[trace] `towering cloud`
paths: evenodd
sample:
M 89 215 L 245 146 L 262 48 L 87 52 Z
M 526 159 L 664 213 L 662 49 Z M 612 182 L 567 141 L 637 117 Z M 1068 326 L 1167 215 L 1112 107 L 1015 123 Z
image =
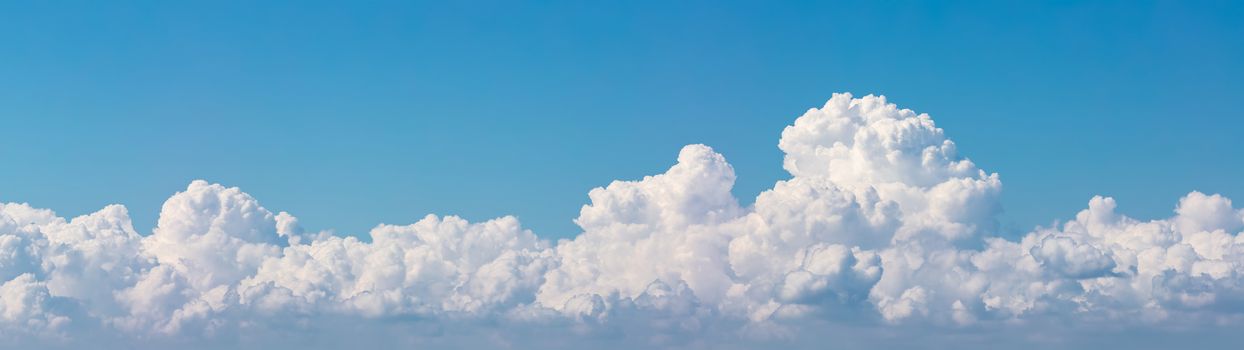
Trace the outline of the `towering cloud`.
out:
M 1053 323 L 1084 329 L 1133 330 L 1244 325 L 1244 213 L 1222 196 L 1192 192 L 1179 201 L 1171 218 L 1143 222 L 1116 213 L 1114 199 L 1096 197 L 1068 223 L 1035 230 L 1014 241 L 996 237 L 1001 180 L 958 154 L 955 144 L 926 115 L 899 108 L 882 97 L 836 94 L 820 109 L 811 109 L 784 130 L 778 144 L 791 177 L 759 195 L 752 206 L 743 208 L 730 192 L 736 177 L 726 158 L 704 145 L 685 146 L 667 172 L 592 190 L 576 221 L 584 232 L 573 239 L 548 243 L 508 216 L 480 223 L 430 215 L 410 225 L 379 225 L 366 240 L 303 231 L 294 215 L 271 212 L 241 190 L 197 180 L 163 204 L 157 227 L 147 236 L 135 231 L 123 205 L 68 220 L 24 204 L 0 204 L 0 338 L 28 344 L 72 345 L 100 339 L 126 347 L 187 339 L 243 345 L 270 344 L 286 337 L 316 337 L 319 332 L 363 332 L 349 324 L 365 324 L 381 343 L 532 347 L 570 347 L 592 341 L 638 346 L 717 347 L 741 341 L 806 343 L 834 327 L 849 327 L 871 335 L 890 330 L 1025 330 Z

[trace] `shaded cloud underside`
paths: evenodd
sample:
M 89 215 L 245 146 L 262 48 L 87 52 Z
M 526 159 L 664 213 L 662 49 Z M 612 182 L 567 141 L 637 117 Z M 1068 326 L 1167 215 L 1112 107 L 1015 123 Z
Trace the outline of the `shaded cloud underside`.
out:
M 154 231 L 145 237 L 134 230 L 125 207 L 116 204 L 70 221 L 26 204 L 0 204 L 0 337 L 16 344 L 71 346 L 75 344 L 166 344 L 296 345 L 299 338 L 316 348 L 357 343 L 451 346 L 572 347 L 595 343 L 622 346 L 708 347 L 779 342 L 798 344 L 830 343 L 848 347 L 881 344 L 899 345 L 931 330 L 965 342 L 988 335 L 1036 342 L 1018 334 L 1067 328 L 1113 332 L 1237 327 L 1244 323 L 1244 213 L 1224 197 L 1193 192 L 1182 198 L 1171 218 L 1143 222 L 1116 213 L 1114 199 L 1096 197 L 1068 223 L 1032 231 L 1015 242 L 996 237 L 1001 180 L 967 160 L 927 115 L 900 108 L 880 97 L 837 94 L 821 108 L 809 110 L 784 130 L 779 143 L 790 178 L 761 193 L 751 207 L 741 207 L 730 192 L 736 176 L 724 157 L 705 145 L 686 145 L 669 171 L 635 181 L 618 181 L 592 191 L 576 222 L 584 232 L 574 239 L 549 242 L 522 228 L 513 216 L 474 224 L 453 216 L 428 216 L 410 225 L 377 225 L 369 241 L 303 231 L 292 214 L 271 212 L 241 190 L 197 180 L 166 201 Z

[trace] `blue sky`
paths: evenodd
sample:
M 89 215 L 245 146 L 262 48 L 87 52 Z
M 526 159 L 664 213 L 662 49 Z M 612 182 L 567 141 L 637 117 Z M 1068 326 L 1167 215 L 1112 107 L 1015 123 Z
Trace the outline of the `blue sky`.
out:
M 1244 119 L 1244 2 L 1178 1 L 882 2 L 584 1 L 548 2 L 59 2 L 0 3 L 0 301 L 0 343 L 26 348 L 507 348 L 1007 348 L 1195 348 L 1240 342 L 1244 299 L 1244 209 L 1229 198 L 1244 199 Z M 930 114 L 945 135 L 924 119 L 895 107 Z
M 1003 178 L 1004 231 L 1011 234 L 1071 216 L 1095 194 L 1115 196 L 1124 212 L 1141 218 L 1168 217 L 1175 199 L 1192 190 L 1244 198 L 1239 179 L 1244 170 L 1244 126 L 1237 104 L 1244 99 L 1244 7 L 1237 2 L 1047 2 L 1013 3 L 941 2 L 923 4 L 791 2 L 549 2 L 538 5 L 499 2 L 235 3 L 151 2 L 25 2 L 0 4 L 0 163 L 0 199 L 54 208 L 67 217 L 88 213 L 112 202 L 128 205 L 139 232 L 149 233 L 163 200 L 195 178 L 243 188 L 273 208 L 297 214 L 306 227 L 359 235 L 378 223 L 410 223 L 428 213 L 457 214 L 476 221 L 513 213 L 543 238 L 571 237 L 580 231 L 572 222 L 591 188 L 663 171 L 686 143 L 706 143 L 725 155 L 739 175 L 734 192 L 744 203 L 787 176 L 776 141 L 782 129 L 809 107 L 819 107 L 832 93 L 883 94 L 903 107 L 931 114 L 967 157 Z

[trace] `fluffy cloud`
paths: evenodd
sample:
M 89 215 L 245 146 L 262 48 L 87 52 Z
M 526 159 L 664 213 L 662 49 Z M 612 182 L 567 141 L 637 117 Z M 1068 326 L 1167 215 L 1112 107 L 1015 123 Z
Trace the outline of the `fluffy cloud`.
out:
M 962 156 L 929 116 L 889 104 L 884 97 L 837 94 L 822 107 L 809 110 L 783 131 L 779 144 L 790 179 L 780 181 L 745 208 L 730 194 L 736 176 L 726 158 L 704 145 L 685 146 L 665 173 L 593 189 L 576 222 L 584 231 L 575 238 L 552 243 L 539 238 L 510 216 L 474 224 L 457 217 L 429 215 L 410 225 L 378 225 L 366 240 L 304 231 L 291 213 L 269 211 L 242 190 L 197 180 L 167 200 L 151 235 L 136 233 L 123 205 L 68 220 L 24 204 L 0 204 L 0 336 L 14 342 L 63 345 L 102 339 L 128 346 L 191 339 L 190 343 L 262 346 L 283 338 L 322 339 L 320 333 L 372 334 L 384 344 L 446 346 L 575 347 L 601 342 L 617 346 L 724 347 L 780 341 L 804 345 L 829 333 L 887 338 L 885 332 L 990 330 L 988 335 L 1055 325 L 1114 331 L 1192 327 L 1237 327 L 1244 322 L 1244 213 L 1222 196 L 1192 192 L 1178 202 L 1173 218 L 1143 221 L 1117 214 L 1115 200 L 1096 196 L 1073 220 L 1010 240 L 996 237 L 1001 181 Z
M 256 273 L 239 284 L 240 303 L 263 313 L 286 312 L 328 312 L 368 316 L 411 315 L 477 314 L 530 302 L 543 273 L 552 262 L 550 249 L 529 231 L 522 229 L 514 217 L 505 217 L 474 225 L 456 217 L 440 218 L 430 215 L 408 226 L 380 225 L 371 231 L 372 243 L 366 243 L 353 238 L 329 237 L 285 248 L 283 252 L 265 260 Z

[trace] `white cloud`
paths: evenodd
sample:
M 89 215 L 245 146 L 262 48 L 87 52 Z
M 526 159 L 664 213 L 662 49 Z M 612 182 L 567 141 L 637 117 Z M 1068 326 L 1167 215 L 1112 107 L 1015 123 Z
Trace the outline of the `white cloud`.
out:
M 287 247 L 280 256 L 267 259 L 253 276 L 241 281 L 238 288 L 243 306 L 253 308 L 262 313 L 289 312 L 329 312 L 366 316 L 470 314 L 491 312 L 500 307 L 512 307 L 521 303 L 530 303 L 543 273 L 551 263 L 551 255 L 546 242 L 538 240 L 531 232 L 521 228 L 514 217 L 505 217 L 474 225 L 456 217 L 441 218 L 430 215 L 414 224 L 405 226 L 381 225 L 371 231 L 372 243 L 366 243 L 353 238 L 330 237 Z
M 730 192 L 736 176 L 724 157 L 705 145 L 686 145 L 669 171 L 635 181 L 618 181 L 592 191 L 577 220 L 584 233 L 553 244 L 522 228 L 513 216 L 473 224 L 460 218 L 429 215 L 411 225 L 378 225 L 367 240 L 304 231 L 291 213 L 272 213 L 243 191 L 197 180 L 163 204 L 156 230 L 144 237 L 134 230 L 125 207 L 116 205 L 70 220 L 24 204 L 0 204 L 0 338 L 31 344 L 146 344 L 262 347 L 291 339 L 333 339 L 325 334 L 370 334 L 363 344 L 541 348 L 597 346 L 736 347 L 777 342 L 815 346 L 823 337 L 865 334 L 884 344 L 890 331 L 938 339 L 932 333 L 979 331 L 976 336 L 1061 327 L 1101 331 L 1239 327 L 1244 321 L 1244 213 L 1222 196 L 1192 192 L 1179 201 L 1173 217 L 1142 222 L 1116 213 L 1114 199 L 1096 197 L 1068 223 L 1034 230 L 1014 242 L 996 237 L 1001 183 L 997 174 L 987 173 L 963 156 L 929 117 L 888 103 L 883 97 L 836 95 L 820 109 L 811 109 L 783 131 L 779 143 L 791 178 L 760 194 L 751 207 L 741 207 Z M 332 341 L 307 345 L 331 347 Z

